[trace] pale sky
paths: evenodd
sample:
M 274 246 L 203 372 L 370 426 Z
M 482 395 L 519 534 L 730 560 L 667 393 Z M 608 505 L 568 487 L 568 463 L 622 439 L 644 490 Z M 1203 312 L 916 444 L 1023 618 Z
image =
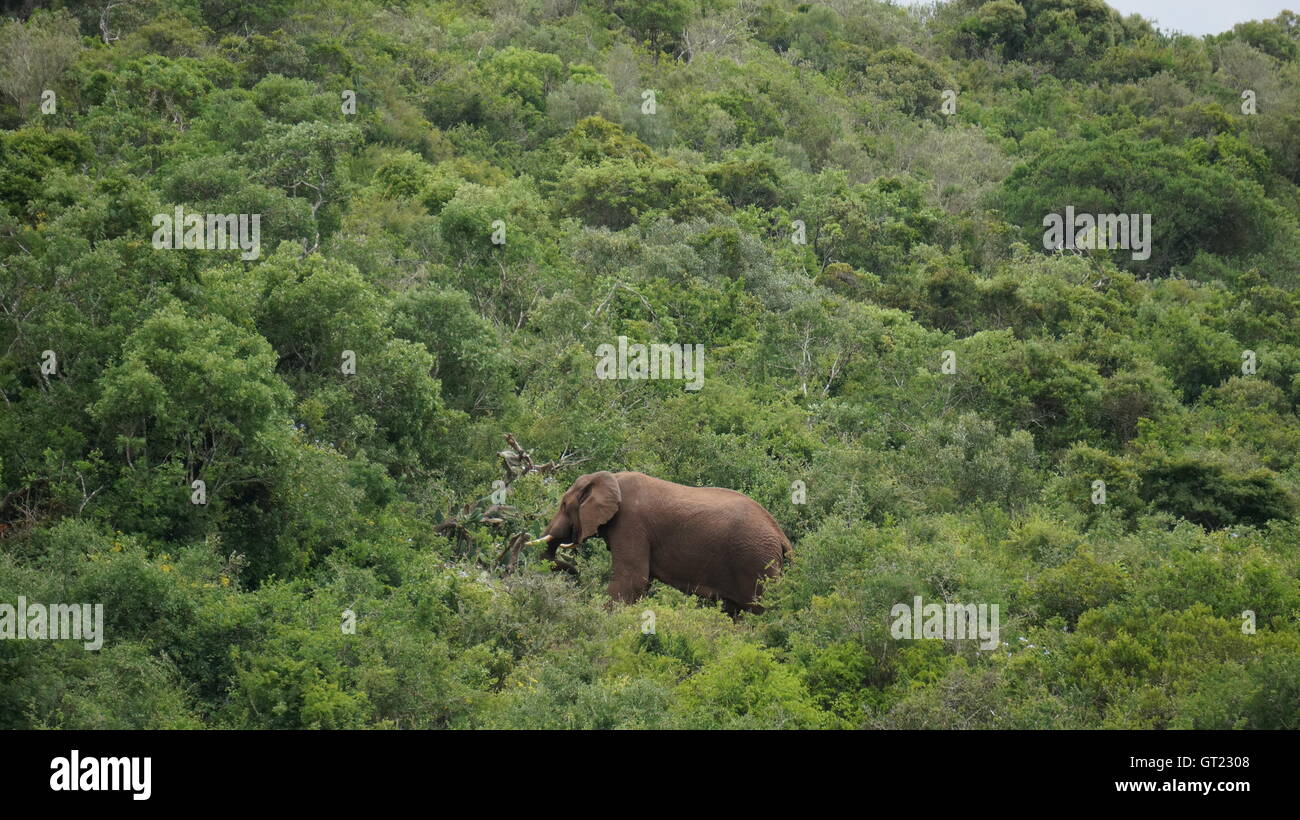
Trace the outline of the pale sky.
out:
M 1106 0 L 1111 6 L 1126 16 L 1135 13 L 1155 22 L 1158 28 L 1165 31 L 1175 30 L 1194 35 L 1217 34 L 1229 30 L 1237 23 L 1252 20 L 1272 19 L 1284 10 L 1300 11 L 1300 0 Z M 905 5 L 916 5 L 930 0 L 895 0 Z
M 1281 0 L 1106 0 L 1110 5 L 1125 15 L 1136 13 L 1155 22 L 1161 30 L 1176 30 L 1195 35 L 1216 34 L 1229 30 L 1237 23 L 1253 20 L 1272 19 L 1284 10 L 1300 10 L 1300 2 Z

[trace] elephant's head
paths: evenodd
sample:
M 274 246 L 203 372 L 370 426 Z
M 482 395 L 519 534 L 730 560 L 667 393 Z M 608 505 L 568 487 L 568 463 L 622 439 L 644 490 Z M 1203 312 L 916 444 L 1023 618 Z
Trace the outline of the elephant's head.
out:
M 608 522 L 618 511 L 622 501 L 621 489 L 614 475 L 606 470 L 582 476 L 575 481 L 562 497 L 558 511 L 548 525 L 542 538 L 553 546 L 575 546 L 595 534 L 598 528 Z

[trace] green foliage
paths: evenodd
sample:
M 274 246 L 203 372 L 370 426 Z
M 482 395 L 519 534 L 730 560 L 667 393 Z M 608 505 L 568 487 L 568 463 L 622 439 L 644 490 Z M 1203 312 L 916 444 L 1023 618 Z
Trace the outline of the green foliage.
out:
M 0 25 L 0 601 L 103 603 L 104 642 L 0 640 L 0 728 L 1297 728 L 1300 724 L 1300 253 L 1300 30 L 1290 12 L 1207 39 L 1165 34 L 1096 0 L 952 0 L 922 15 L 885 3 L 630 1 L 543 4 L 520 12 L 484 3 L 141 2 L 102 7 L 79 2 Z M 764 592 L 765 612 L 736 618 L 659 582 L 634 606 L 607 606 L 611 554 L 597 538 L 572 552 L 579 575 L 553 574 L 529 546 L 509 572 L 497 561 L 515 535 L 538 533 L 573 478 L 599 469 L 644 471 L 678 483 L 732 487 L 763 503 L 794 541 L 793 559 Z M 635 342 L 702 345 L 704 384 L 595 379 L 596 345 Z M 1152 215 L 1151 253 L 1043 247 L 1044 216 L 1075 212 Z M 173 211 L 260 215 L 260 252 L 153 248 L 153 218 Z M 998 636 L 915 641 L 891 635 L 894 606 L 925 603 L 999 605 Z M 503 433 L 512 433 L 542 471 L 503 470 Z
M 25 128 L 0 135 L 0 199 L 11 212 L 22 214 L 38 187 L 38 182 L 52 173 L 55 168 L 74 170 L 89 157 L 89 146 L 83 136 L 74 131 L 63 129 L 49 130 Z
M 879 96 L 892 102 L 904 113 L 913 117 L 926 117 L 938 120 L 942 117 L 939 104 L 944 90 L 954 90 L 955 83 L 933 64 L 906 48 L 896 47 L 872 55 L 868 64 L 864 67 L 862 82 Z
M 1018 167 L 1004 183 L 1003 201 L 1008 213 L 1025 227 L 1025 239 L 1035 247 L 1042 247 L 1042 218 L 1048 214 L 1063 214 L 1068 204 L 1078 213 L 1152 214 L 1150 259 L 1134 260 L 1131 254 L 1119 253 L 1115 260 L 1119 265 L 1145 271 L 1161 271 L 1190 262 L 1198 251 L 1222 255 L 1235 255 L 1267 248 L 1276 230 L 1272 227 L 1275 211 L 1254 182 L 1234 174 L 1231 169 L 1195 159 L 1188 150 L 1122 133 L 1118 133 L 1057 145 Z M 1163 206 L 1176 201 L 1184 206 L 1174 210 Z
M 628 227 L 646 213 L 661 211 L 670 217 L 682 221 L 694 217 L 708 218 L 724 207 L 700 174 L 669 163 L 637 164 L 630 159 L 609 159 L 596 165 L 575 167 L 562 184 L 559 193 L 561 214 L 578 218 L 590 225 L 618 230 Z
M 1266 469 L 1258 469 L 1243 473 L 1232 471 L 1216 462 L 1184 456 L 1156 462 L 1144 471 L 1142 485 L 1143 498 L 1157 507 L 1205 527 L 1216 529 L 1236 524 L 1261 525 L 1274 518 L 1288 518 L 1294 514 L 1294 503 L 1273 472 Z

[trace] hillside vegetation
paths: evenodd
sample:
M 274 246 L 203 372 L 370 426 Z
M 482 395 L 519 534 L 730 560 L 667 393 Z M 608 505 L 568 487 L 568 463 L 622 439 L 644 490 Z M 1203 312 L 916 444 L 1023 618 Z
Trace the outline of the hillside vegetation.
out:
M 959 0 L 916 11 L 867 0 L 544 0 L 452 2 L 140 0 L 121 4 L 58 1 L 0 28 L 0 602 L 103 603 L 104 647 L 91 652 L 75 641 L 0 640 L 0 728 L 1300 728 L 1300 19 L 1289 13 L 1208 38 L 1167 35 L 1096 0 Z M 795 543 L 795 559 L 765 594 L 766 613 L 732 618 L 662 584 L 634 606 L 606 607 L 610 554 L 597 538 L 577 551 L 578 578 L 548 570 L 535 546 L 502 560 L 516 534 L 536 535 L 577 476 L 606 468 L 743 491 L 769 509 Z M 999 605 L 1001 645 L 891 637 L 892 607 L 923 601 Z M 704 383 L 596 379 L 597 346 L 628 342 L 704 345 Z M 156 217 L 183 213 L 260 214 L 260 252 L 156 248 Z M 1076 213 L 1151 215 L 1150 251 L 1044 247 L 1045 216 Z M 523 473 L 506 433 L 543 469 Z

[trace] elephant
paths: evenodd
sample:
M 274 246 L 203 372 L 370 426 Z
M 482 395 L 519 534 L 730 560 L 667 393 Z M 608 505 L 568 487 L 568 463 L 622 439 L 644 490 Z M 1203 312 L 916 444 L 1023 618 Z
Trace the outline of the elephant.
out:
M 684 486 L 637 472 L 599 471 L 579 477 L 564 494 L 559 507 L 541 537 L 530 543 L 547 543 L 544 557 L 556 564 L 555 569 L 576 573 L 574 565 L 556 558 L 556 549 L 575 547 L 596 534 L 604 539 L 612 555 L 612 576 L 607 589 L 613 602 L 632 603 L 647 592 L 653 579 L 687 593 L 722 602 L 724 610 L 734 618 L 742 610 L 757 613 L 764 612 L 758 601 L 764 581 L 781 575 L 784 559 L 792 554 L 792 545 L 774 518 L 762 506 L 744 494 L 725 488 Z

